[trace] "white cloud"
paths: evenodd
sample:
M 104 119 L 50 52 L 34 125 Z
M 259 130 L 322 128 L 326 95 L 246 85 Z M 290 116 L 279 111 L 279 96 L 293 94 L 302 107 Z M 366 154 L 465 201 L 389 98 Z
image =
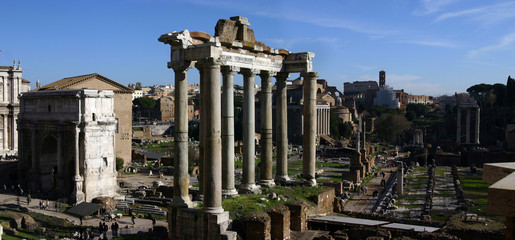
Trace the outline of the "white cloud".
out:
M 407 74 L 403 75 L 393 74 L 387 74 L 386 79 L 386 84 L 396 89 L 404 89 L 404 91 L 411 94 L 420 95 L 429 95 L 431 96 L 440 94 L 445 91 L 439 84 L 423 82 L 421 81 L 423 78 L 419 76 Z
M 485 46 L 478 49 L 472 50 L 469 51 L 467 55 L 470 58 L 477 57 L 475 56 L 486 54 L 489 52 L 506 50 L 512 47 L 515 42 L 515 32 L 513 32 L 503 37 L 497 44 Z
M 418 10 L 413 13 L 416 15 L 426 15 L 437 12 L 441 11 L 446 6 L 458 1 L 459 0 L 421 0 L 421 4 L 423 5 L 423 9 L 422 10 Z
M 467 17 L 471 19 L 479 22 L 483 25 L 489 25 L 498 23 L 515 17 L 515 2 L 506 2 L 502 3 L 486 6 L 458 11 L 453 12 L 449 12 L 442 14 L 435 19 L 435 22 L 439 22 L 445 20 L 453 18 L 462 17 Z
M 419 45 L 437 47 L 444 47 L 453 48 L 457 46 L 453 43 L 446 41 L 441 41 L 437 40 L 433 41 L 428 41 L 406 40 L 402 40 L 400 41 L 395 41 L 398 43 L 403 43 Z

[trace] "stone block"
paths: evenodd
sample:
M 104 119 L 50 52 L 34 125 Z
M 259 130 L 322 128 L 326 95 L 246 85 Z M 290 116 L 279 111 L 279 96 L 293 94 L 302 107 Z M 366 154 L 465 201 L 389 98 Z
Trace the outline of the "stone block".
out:
M 290 229 L 296 231 L 302 231 L 306 230 L 307 226 L 307 208 L 306 203 L 300 202 L 298 203 L 288 203 L 287 206 L 289 208 L 290 212 L 290 217 L 291 221 L 290 225 Z
M 290 211 L 286 206 L 282 206 L 274 209 L 269 212 L 269 216 L 271 217 L 271 239 L 275 240 L 276 239 L 289 239 L 291 238 L 290 229 Z
M 253 240 L 270 240 L 271 238 L 271 221 L 270 217 L 266 214 L 262 214 L 251 217 L 249 220 L 246 221 L 246 239 Z

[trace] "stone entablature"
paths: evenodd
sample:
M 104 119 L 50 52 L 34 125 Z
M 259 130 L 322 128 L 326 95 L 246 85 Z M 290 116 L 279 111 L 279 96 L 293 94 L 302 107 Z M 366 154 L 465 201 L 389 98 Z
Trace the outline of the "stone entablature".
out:
M 81 90 L 64 90 L 31 92 L 25 93 L 20 97 L 19 140 L 20 150 L 18 168 L 19 182 L 34 193 L 40 191 L 52 197 L 68 197 L 73 204 L 85 201 L 91 201 L 94 197 L 115 196 L 117 187 L 116 182 L 115 139 L 116 121 L 114 111 L 114 93 L 110 91 L 83 89 Z

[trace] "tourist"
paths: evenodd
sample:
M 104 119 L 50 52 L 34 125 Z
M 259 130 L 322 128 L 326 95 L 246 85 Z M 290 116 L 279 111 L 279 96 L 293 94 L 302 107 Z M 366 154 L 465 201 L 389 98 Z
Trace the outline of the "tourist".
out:
M 3 193 L 7 193 L 7 187 L 4 183 L 3 188 Z
M 132 224 L 134 225 L 135 223 L 135 216 L 133 215 L 131 215 Z
M 27 205 L 30 205 L 31 199 L 31 197 L 30 190 L 27 196 Z
M 45 209 L 49 209 L 49 201 L 47 198 L 46 202 L 46 206 Z
M 116 237 L 117 236 L 116 231 L 116 227 L 115 223 L 113 223 L 111 224 L 111 228 L 113 235 L 112 233 L 113 237 Z
M 57 212 L 58 210 L 58 206 L 57 202 L 54 202 L 55 211 Z
M 17 200 L 17 205 L 20 206 L 20 199 L 18 195 Z
M 100 235 L 103 231 L 103 225 L 101 220 L 99 223 L 99 229 Z
M 41 199 L 39 203 L 40 210 L 43 209 L 43 204 Z
M 151 221 L 152 219 L 152 224 L 155 229 L 156 222 L 156 218 L 154 217 L 153 217 L 152 217 Z

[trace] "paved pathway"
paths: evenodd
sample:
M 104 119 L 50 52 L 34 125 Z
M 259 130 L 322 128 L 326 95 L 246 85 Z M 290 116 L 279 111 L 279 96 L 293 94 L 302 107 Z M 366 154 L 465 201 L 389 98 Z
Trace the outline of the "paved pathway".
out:
M 69 222 L 75 225 L 80 225 L 80 219 L 62 212 L 56 211 L 53 201 L 50 201 L 50 208 L 47 210 L 43 210 L 39 208 L 39 201 L 42 199 L 37 199 L 33 198 L 29 206 L 27 203 L 27 199 L 24 195 L 24 197 L 20 197 L 20 205 L 23 207 L 28 207 L 29 211 L 38 213 L 63 219 L 65 219 Z M 120 229 L 118 234 L 135 234 L 140 231 L 147 232 L 152 227 L 152 223 L 150 219 L 143 219 L 135 218 L 135 224 L 133 225 L 129 216 L 125 216 L 118 220 L 117 219 Z M 12 194 L 0 194 L 0 204 L 17 204 L 17 196 Z M 99 223 L 102 219 L 94 218 L 93 219 L 83 220 L 83 226 L 88 227 L 98 227 Z M 156 220 L 156 226 L 167 226 L 167 222 L 164 220 Z M 112 236 L 112 232 L 113 231 L 109 230 L 107 235 L 110 239 Z M 105 222 L 110 227 L 112 222 Z M 46 202 L 46 199 L 42 200 Z
M 366 194 L 351 192 L 353 195 L 352 199 L 347 200 L 344 209 L 349 211 L 358 212 L 370 212 L 377 201 L 379 196 L 373 197 L 373 193 L 376 188 L 379 194 L 384 187 L 380 185 L 382 178 L 381 174 L 378 173 L 376 177 L 373 178 L 366 184 L 367 192 Z M 382 168 L 381 171 L 385 173 L 385 181 L 387 181 L 392 171 L 396 171 L 396 168 Z

